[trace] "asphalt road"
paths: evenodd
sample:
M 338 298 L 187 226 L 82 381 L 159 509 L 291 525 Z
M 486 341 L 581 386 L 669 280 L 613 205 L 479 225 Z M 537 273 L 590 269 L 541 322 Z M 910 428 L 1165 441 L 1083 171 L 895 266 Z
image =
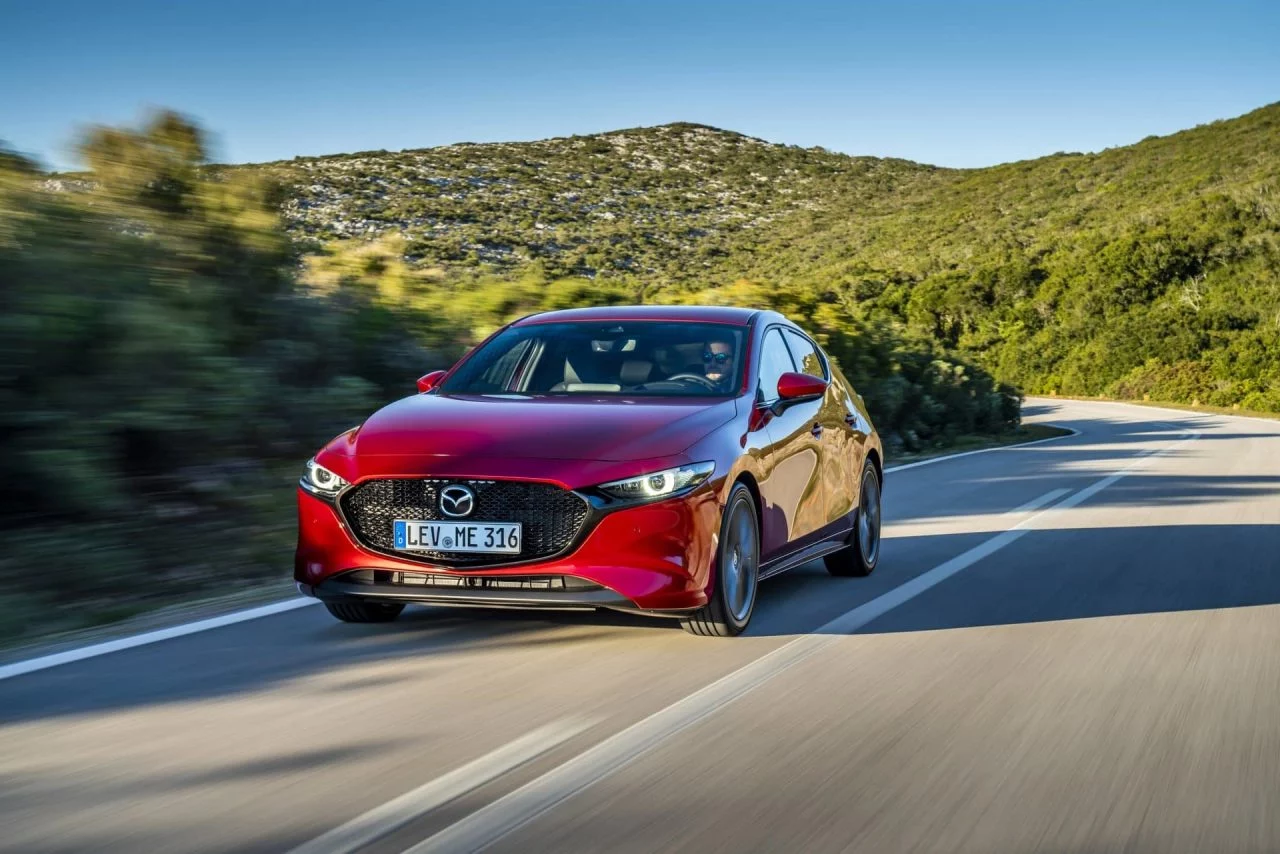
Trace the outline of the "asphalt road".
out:
M 608 615 L 411 610 L 391 626 L 343 626 L 314 606 L 0 680 L 0 850 L 20 852 L 407 851 L 867 851 L 1280 851 L 1280 423 L 1168 412 L 1117 404 L 1029 401 L 1028 420 L 1064 424 L 1080 434 L 1046 444 L 971 455 L 890 473 L 885 488 L 886 539 L 880 569 L 869 579 L 830 579 L 817 563 L 766 583 L 748 636 L 727 641 L 687 637 L 674 623 Z

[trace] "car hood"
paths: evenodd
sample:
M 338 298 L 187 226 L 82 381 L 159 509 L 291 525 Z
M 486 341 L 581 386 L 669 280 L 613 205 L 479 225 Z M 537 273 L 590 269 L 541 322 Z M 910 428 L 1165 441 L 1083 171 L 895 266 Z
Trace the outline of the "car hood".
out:
M 395 402 L 375 413 L 347 439 L 349 449 L 356 458 L 381 455 L 438 457 L 475 457 L 615 461 L 675 456 L 736 415 L 736 400 L 696 400 L 625 398 L 508 398 L 493 396 L 460 396 L 418 395 Z

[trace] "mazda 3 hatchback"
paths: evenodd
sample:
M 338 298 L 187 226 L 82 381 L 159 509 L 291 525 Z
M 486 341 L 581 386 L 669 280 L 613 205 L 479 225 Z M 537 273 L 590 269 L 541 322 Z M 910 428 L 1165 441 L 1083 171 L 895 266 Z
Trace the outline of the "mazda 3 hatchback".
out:
M 813 339 L 779 313 L 724 307 L 610 307 L 550 312 L 522 318 L 497 331 L 451 368 L 421 377 L 418 394 L 390 404 L 326 445 L 307 465 L 298 492 L 299 532 L 294 575 L 302 593 L 320 598 L 337 619 L 352 622 L 391 621 L 410 603 L 531 608 L 605 608 L 677 617 L 694 634 L 731 637 L 749 625 L 761 580 L 820 557 L 834 576 L 871 574 L 879 560 L 883 449 L 861 399 Z

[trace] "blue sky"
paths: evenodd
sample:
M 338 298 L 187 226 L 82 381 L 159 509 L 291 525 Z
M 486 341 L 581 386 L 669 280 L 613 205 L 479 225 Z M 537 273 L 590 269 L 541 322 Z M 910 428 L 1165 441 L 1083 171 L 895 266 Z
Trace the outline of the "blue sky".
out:
M 629 2 L 393 2 L 387 0 L 284 2 L 83 2 L 0 0 L 0 139 L 57 167 L 71 166 L 77 129 L 87 124 L 134 122 L 148 106 L 168 106 L 194 116 L 214 134 L 216 158 L 233 163 L 358 150 L 416 148 L 455 142 L 535 139 L 684 120 L 724 127 L 779 142 L 958 166 L 979 166 L 1062 151 L 1092 151 L 1235 115 L 1280 99 L 1280 2 L 963 2 Z

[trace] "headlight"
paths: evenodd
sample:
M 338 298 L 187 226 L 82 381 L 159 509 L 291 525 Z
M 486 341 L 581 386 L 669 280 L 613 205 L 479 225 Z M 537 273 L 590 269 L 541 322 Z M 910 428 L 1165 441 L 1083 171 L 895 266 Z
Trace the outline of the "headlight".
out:
M 714 463 L 709 461 L 686 465 L 632 478 L 602 484 L 596 488 L 612 498 L 624 500 L 647 500 L 660 498 L 693 488 L 707 479 L 714 471 Z
M 300 482 L 302 487 L 315 494 L 326 497 L 332 497 L 348 485 L 346 480 L 320 465 L 314 459 L 307 461 L 305 473 Z

